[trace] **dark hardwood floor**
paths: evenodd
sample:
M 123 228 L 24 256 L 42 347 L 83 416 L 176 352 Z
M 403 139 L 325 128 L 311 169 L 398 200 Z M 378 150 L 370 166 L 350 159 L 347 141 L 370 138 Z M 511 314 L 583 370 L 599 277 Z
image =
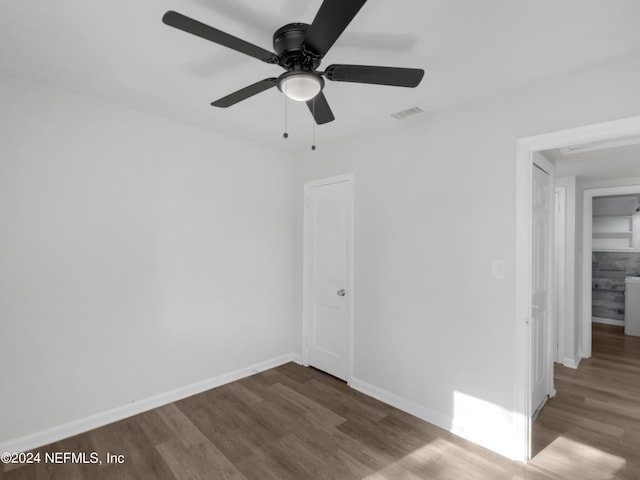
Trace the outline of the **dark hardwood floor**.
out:
M 639 479 L 640 421 L 640 338 L 628 339 L 615 329 L 599 328 L 594 332 L 594 358 L 583 361 L 578 371 L 560 367 L 556 369 L 557 397 L 549 401 L 539 416 L 534 429 L 535 458 L 526 465 L 511 461 L 351 389 L 339 380 L 310 368 L 288 364 L 148 412 L 35 450 L 43 456 L 48 452 L 96 452 L 102 464 L 63 464 L 5 465 L 1 480 L 80 479 L 179 479 L 292 479 L 349 479 L 386 480 L 409 479 L 488 479 L 493 480 L 542 479 Z M 123 463 L 106 463 L 106 454 L 123 455 Z
M 625 336 L 622 327 L 593 324 L 593 357 L 581 361 L 578 370 L 556 365 L 554 378 L 557 395 L 548 401 L 534 425 L 533 438 L 533 458 L 529 465 L 559 478 L 573 478 L 601 480 L 616 479 L 640 479 L 640 337 Z

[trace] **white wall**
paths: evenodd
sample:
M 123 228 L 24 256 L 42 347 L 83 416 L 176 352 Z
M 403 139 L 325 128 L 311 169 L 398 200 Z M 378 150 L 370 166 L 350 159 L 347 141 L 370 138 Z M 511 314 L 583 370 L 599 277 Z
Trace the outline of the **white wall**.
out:
M 515 346 L 514 300 L 515 226 L 515 145 L 518 138 L 640 114 L 640 62 L 635 57 L 551 80 L 450 111 L 429 113 L 398 122 L 394 127 L 346 145 L 323 146 L 299 162 L 298 182 L 348 172 L 355 173 L 355 202 L 354 383 L 379 396 L 397 400 L 417 414 L 510 457 L 520 458 L 522 442 L 517 437 L 516 378 L 525 374 L 514 370 Z M 507 278 L 500 280 L 491 278 L 491 259 L 505 259 Z M 421 88 L 429 88 L 428 78 Z
M 576 225 L 575 228 L 576 233 L 575 244 L 575 272 L 574 289 L 576 293 L 574 309 L 576 317 L 573 334 L 573 345 L 574 343 L 573 357 L 576 361 L 576 365 L 578 364 L 583 355 L 582 343 L 583 333 L 583 323 L 581 320 L 583 316 L 583 297 L 582 293 L 583 285 L 583 274 L 584 270 L 583 259 L 583 211 L 584 207 L 583 188 L 582 180 L 576 177 L 575 220 Z
M 556 177 L 555 185 L 566 187 L 565 242 L 566 247 L 565 256 L 565 302 L 563 331 L 563 342 L 562 349 L 563 355 L 562 364 L 576 369 L 580 359 L 580 338 L 578 334 L 582 320 L 577 313 L 581 304 L 581 293 L 576 287 L 576 282 L 579 277 L 576 273 L 577 269 L 581 272 L 581 268 L 577 262 L 578 257 L 583 249 L 576 249 L 577 242 L 576 225 L 579 219 L 576 213 L 578 201 L 583 193 L 575 188 L 577 180 L 575 176 Z
M 0 337 L 0 363 L 3 372 L 0 387 L 0 443 L 39 432 L 299 350 L 299 338 L 293 336 L 299 316 L 294 299 L 294 198 L 292 158 L 207 132 L 64 91 L 0 76 Z M 240 335 L 248 335 L 249 348 L 240 350 Z
M 426 113 L 343 145 L 324 145 L 295 159 L 178 124 L 58 90 L 1 78 L 0 96 L 0 363 L 11 366 L 1 382 L 0 442 L 112 408 L 290 352 L 300 352 L 302 182 L 346 172 L 355 172 L 355 253 L 354 384 L 400 404 L 419 415 L 510 457 L 519 457 L 521 441 L 516 436 L 516 378 L 524 374 L 514 370 L 515 142 L 521 137 L 640 114 L 640 63 L 635 57 L 537 84 L 450 111 Z M 506 279 L 491 278 L 491 259 L 505 259 Z M 248 334 L 250 349 L 239 350 L 239 335 Z

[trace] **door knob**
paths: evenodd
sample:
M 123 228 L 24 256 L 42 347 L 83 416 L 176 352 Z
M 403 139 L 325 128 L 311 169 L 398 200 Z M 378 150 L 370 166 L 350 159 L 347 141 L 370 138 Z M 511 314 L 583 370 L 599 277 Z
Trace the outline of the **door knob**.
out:
M 343 289 L 339 289 L 341 290 L 337 291 L 338 296 L 342 296 L 342 297 L 346 295 L 346 291 Z

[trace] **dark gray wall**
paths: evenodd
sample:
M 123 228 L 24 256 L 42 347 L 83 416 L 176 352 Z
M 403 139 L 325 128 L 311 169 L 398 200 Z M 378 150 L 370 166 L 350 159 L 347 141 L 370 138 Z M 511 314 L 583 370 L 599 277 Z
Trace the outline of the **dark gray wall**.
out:
M 609 319 L 624 320 L 624 304 L 625 276 L 640 276 L 640 252 L 593 252 L 594 258 L 592 264 L 592 316 Z

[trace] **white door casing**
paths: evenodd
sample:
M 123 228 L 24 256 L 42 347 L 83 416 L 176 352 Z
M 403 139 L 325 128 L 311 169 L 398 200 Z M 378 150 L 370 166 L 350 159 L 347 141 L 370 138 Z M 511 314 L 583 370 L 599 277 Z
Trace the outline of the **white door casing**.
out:
M 353 198 L 353 175 L 345 175 L 304 183 L 304 260 L 303 283 L 303 363 L 317 368 L 349 382 L 351 374 L 351 323 L 353 299 L 352 282 L 352 252 Z
M 592 244 L 593 230 L 593 199 L 597 197 L 604 196 L 635 194 L 640 194 L 640 185 L 628 185 L 624 186 L 604 187 L 599 188 L 585 189 L 583 193 L 583 246 L 582 259 L 583 263 L 582 270 L 582 319 L 581 323 L 582 331 L 581 357 L 586 358 L 591 357 L 592 351 L 592 337 L 591 333 L 592 321 L 592 262 L 593 248 Z
M 531 404 L 531 331 L 529 323 L 531 312 L 531 223 L 532 156 L 537 152 L 569 146 L 640 136 L 640 116 L 627 118 L 564 130 L 518 139 L 516 143 L 516 205 L 515 310 L 516 327 L 515 338 L 516 348 L 514 378 L 516 397 L 515 428 L 514 433 L 515 437 L 513 458 L 525 461 L 531 458 L 531 416 L 533 412 Z M 590 356 L 590 330 L 585 329 L 583 324 L 581 352 L 583 356 Z M 588 281 L 583 288 L 590 288 Z M 582 312 L 575 313 L 582 316 Z

